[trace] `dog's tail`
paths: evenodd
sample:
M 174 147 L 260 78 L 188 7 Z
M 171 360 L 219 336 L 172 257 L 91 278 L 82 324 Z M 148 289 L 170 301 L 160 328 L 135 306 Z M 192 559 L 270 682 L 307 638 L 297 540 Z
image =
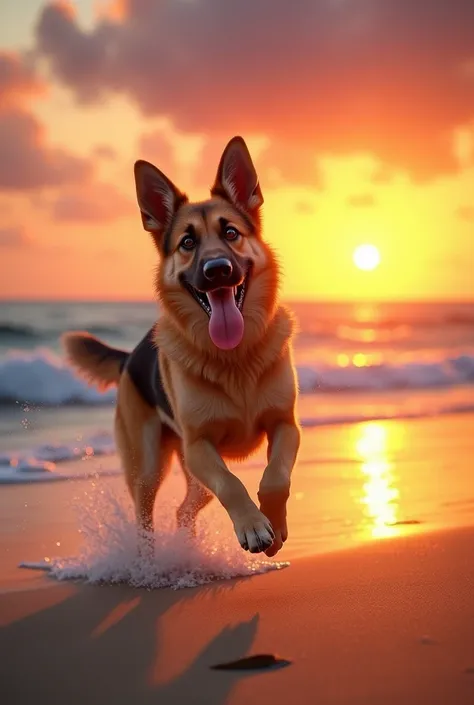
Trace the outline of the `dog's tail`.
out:
M 104 390 L 113 385 L 118 384 L 124 366 L 129 356 L 127 352 L 109 346 L 87 332 L 73 331 L 64 334 L 61 339 L 62 345 L 65 351 L 67 360 L 81 375 L 89 384 L 95 384 L 99 389 Z

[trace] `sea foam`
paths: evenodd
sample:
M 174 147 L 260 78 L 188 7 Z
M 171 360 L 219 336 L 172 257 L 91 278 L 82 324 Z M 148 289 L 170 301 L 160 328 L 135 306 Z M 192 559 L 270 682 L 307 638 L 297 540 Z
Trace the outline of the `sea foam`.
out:
M 474 353 L 467 352 L 435 360 L 414 360 L 402 362 L 342 366 L 321 361 L 297 366 L 300 393 L 355 391 L 381 391 L 386 390 L 444 388 L 474 383 Z M 0 358 L 0 403 L 26 403 L 51 406 L 66 405 L 109 405 L 115 402 L 116 394 L 114 388 L 102 393 L 78 377 L 62 358 L 51 350 L 42 348 L 31 351 L 10 351 Z
M 77 507 L 82 544 L 77 555 L 65 557 L 44 557 L 41 561 L 20 563 L 20 567 L 47 571 L 52 579 L 60 580 L 77 580 L 93 584 L 127 584 L 134 587 L 153 589 L 168 587 L 174 589 L 194 587 L 215 581 L 249 576 L 283 568 L 290 564 L 267 559 L 263 554 L 253 555 L 242 550 L 238 543 L 227 516 L 221 506 L 215 505 L 204 512 L 205 516 L 200 519 L 196 539 L 191 539 L 183 530 L 177 531 L 175 521 L 176 502 L 171 501 L 157 508 L 154 555 L 149 558 L 142 558 L 138 553 L 137 530 L 129 497 L 100 482 L 94 482 L 77 503 Z

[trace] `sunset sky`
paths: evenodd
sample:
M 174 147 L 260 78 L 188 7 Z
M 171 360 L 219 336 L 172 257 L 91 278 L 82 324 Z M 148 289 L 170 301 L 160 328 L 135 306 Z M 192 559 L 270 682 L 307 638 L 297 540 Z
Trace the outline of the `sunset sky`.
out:
M 287 298 L 350 299 L 474 299 L 474 0 L 298 0 L 82 0 L 68 1 L 12 0 L 1 4 L 0 18 L 0 298 L 150 298 L 155 253 L 149 236 L 143 231 L 134 195 L 133 164 L 138 157 L 152 161 L 193 198 L 204 198 L 214 178 L 218 160 L 227 140 L 237 133 L 245 137 L 257 167 L 264 196 L 264 234 L 280 253 L 285 275 L 284 293 Z M 379 248 L 382 264 L 370 273 L 354 267 L 353 248 L 368 242 Z

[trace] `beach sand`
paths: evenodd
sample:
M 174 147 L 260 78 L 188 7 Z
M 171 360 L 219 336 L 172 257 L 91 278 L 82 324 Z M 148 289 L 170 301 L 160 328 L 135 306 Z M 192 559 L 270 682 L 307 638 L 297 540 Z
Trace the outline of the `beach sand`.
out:
M 472 522 L 473 416 L 368 424 L 305 432 L 299 467 L 295 472 L 290 512 L 290 539 L 280 558 L 292 562 L 284 570 L 182 590 L 150 590 L 55 581 L 43 573 L 17 569 L 22 560 L 38 560 L 46 555 L 75 553 L 81 540 L 69 501 L 84 492 L 85 481 L 3 487 L 0 496 L 0 621 L 0 694 L 4 703 L 108 703 L 128 705 L 179 703 L 217 705 L 245 703 L 399 705 L 421 704 L 460 705 L 474 703 L 474 527 L 451 528 Z M 271 652 L 292 663 L 284 669 L 264 672 L 218 672 L 209 666 L 251 654 Z M 102 478 L 106 485 L 121 493 L 122 478 Z M 254 489 L 260 471 L 247 471 L 246 482 Z M 391 520 L 424 522 L 403 527 L 386 527 Z M 339 459 L 347 452 L 347 462 L 332 462 L 331 449 L 337 446 Z M 115 457 L 100 462 L 114 467 Z M 359 449 L 357 463 L 349 449 Z
M 385 541 L 347 551 L 296 561 L 290 568 L 271 574 L 190 590 L 139 591 L 122 587 L 99 587 L 59 584 L 43 589 L 4 593 L 0 598 L 2 620 L 0 674 L 5 703 L 109 703 L 135 705 L 158 703 L 200 703 L 210 705 L 249 703 L 307 705 L 318 703 L 469 705 L 474 701 L 474 599 L 473 530 L 460 530 Z M 262 673 L 215 672 L 208 667 L 213 664 L 265 651 L 292 661 L 292 665 L 277 671 Z

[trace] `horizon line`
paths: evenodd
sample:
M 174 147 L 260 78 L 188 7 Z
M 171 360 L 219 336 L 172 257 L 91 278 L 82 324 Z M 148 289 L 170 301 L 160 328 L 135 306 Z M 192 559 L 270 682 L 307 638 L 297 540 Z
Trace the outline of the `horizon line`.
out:
M 297 303 L 332 304 L 448 304 L 474 304 L 474 297 L 470 299 L 462 298 L 402 298 L 397 299 L 389 298 L 360 298 L 326 297 L 315 298 L 295 296 L 296 297 L 282 297 L 281 301 L 288 304 Z M 155 298 L 112 298 L 94 297 L 54 298 L 48 297 L 42 298 L 0 297 L 0 303 L 7 304 L 85 304 L 89 303 L 112 304 L 158 304 Z

